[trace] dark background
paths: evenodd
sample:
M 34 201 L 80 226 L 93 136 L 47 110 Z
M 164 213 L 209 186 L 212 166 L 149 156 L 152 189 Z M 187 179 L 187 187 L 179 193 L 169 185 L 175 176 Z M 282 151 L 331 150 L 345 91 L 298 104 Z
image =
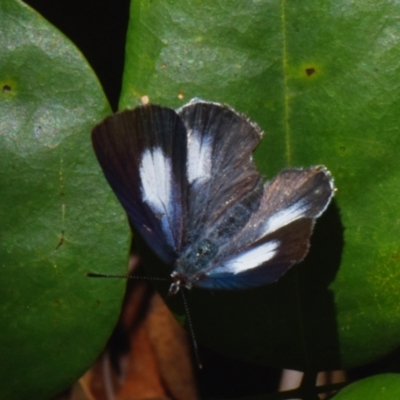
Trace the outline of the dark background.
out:
M 26 3 L 36 10 L 66 35 L 80 50 L 93 68 L 101 83 L 113 109 L 117 109 L 123 71 L 126 32 L 129 18 L 129 8 L 130 0 L 27 0 Z

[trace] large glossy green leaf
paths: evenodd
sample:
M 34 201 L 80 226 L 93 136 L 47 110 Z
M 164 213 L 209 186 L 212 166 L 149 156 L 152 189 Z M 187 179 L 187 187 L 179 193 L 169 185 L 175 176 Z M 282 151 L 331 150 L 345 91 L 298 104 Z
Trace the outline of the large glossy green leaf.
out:
M 375 400 L 379 399 L 392 400 L 396 400 L 400 398 L 400 374 L 382 374 L 363 379 L 352 384 L 341 390 L 334 398 L 336 400 L 356 400 L 360 399 L 367 400 Z
M 17 0 L 1 0 L 0 5 L 0 218 L 1 223 L 0 262 L 2 276 L 0 282 L 0 399 L 43 399 L 63 389 L 81 375 L 90 365 L 102 349 L 115 323 L 123 294 L 125 281 L 115 280 L 100 281 L 86 277 L 86 272 L 125 271 L 127 254 L 121 249 L 126 248 L 129 234 L 120 208 L 104 179 L 91 148 L 90 133 L 92 126 L 111 111 L 95 75 L 82 56 L 68 40 L 35 12 Z
M 203 342 L 227 353 L 265 363 L 294 368 L 333 368 L 358 364 L 375 359 L 399 345 L 400 329 L 399 307 L 400 165 L 397 149 L 400 145 L 400 89 L 399 85 L 400 35 L 398 27 L 400 8 L 399 3 L 373 0 L 347 1 L 342 0 L 295 2 L 280 1 L 180 0 L 172 2 L 165 0 L 132 0 L 126 66 L 120 108 L 131 107 L 140 103 L 142 96 L 148 96 L 152 102 L 177 107 L 194 97 L 226 103 L 247 114 L 267 132 L 256 154 L 256 160 L 262 172 L 269 178 L 286 166 L 304 166 L 324 164 L 332 171 L 338 191 L 334 203 L 317 224 L 310 253 L 306 261 L 291 271 L 277 284 L 258 290 L 224 293 L 195 290 L 188 296 L 196 332 Z

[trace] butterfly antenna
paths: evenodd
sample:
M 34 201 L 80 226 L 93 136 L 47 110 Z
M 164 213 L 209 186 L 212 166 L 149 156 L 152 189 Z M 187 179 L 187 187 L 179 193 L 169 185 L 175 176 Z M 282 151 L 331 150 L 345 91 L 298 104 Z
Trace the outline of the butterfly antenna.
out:
M 156 281 L 154 280 L 161 281 L 171 281 L 171 279 L 158 277 L 139 276 L 131 275 L 119 275 L 105 274 L 91 273 L 87 273 L 86 276 L 96 278 L 119 278 L 130 279 L 147 280 Z
M 202 364 L 200 359 L 198 347 L 193 328 L 192 321 L 190 315 L 188 306 L 184 292 L 183 288 L 180 292 L 181 292 L 187 318 L 188 322 L 189 329 L 193 345 L 193 348 L 197 365 L 199 369 L 202 369 Z

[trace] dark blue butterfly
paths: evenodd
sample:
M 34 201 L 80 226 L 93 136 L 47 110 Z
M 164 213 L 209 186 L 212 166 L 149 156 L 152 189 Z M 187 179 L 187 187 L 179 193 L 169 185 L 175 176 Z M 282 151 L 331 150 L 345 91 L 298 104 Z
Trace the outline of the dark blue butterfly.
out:
M 252 153 L 262 137 L 262 130 L 246 117 L 226 106 L 194 99 L 177 111 L 156 105 L 139 106 L 133 110 L 124 111 L 107 118 L 93 129 L 92 140 L 97 157 L 107 179 L 126 211 L 136 229 L 161 259 L 173 267 L 170 293 L 174 294 L 184 287 L 189 289 L 193 286 L 209 288 L 226 289 L 255 287 L 274 282 L 294 264 L 300 262 L 306 255 L 315 219 L 326 209 L 334 193 L 333 179 L 326 167 L 320 166 L 303 169 L 285 169 L 270 181 L 264 183 L 252 160 Z

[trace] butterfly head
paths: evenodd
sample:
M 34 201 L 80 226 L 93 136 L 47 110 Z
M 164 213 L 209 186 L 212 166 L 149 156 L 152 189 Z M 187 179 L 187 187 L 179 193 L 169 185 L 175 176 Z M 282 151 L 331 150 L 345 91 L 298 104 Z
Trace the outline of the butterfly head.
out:
M 192 282 L 186 277 L 178 272 L 174 271 L 171 275 L 172 281 L 173 281 L 169 288 L 168 297 L 177 293 L 183 288 L 191 289 L 192 287 Z
M 171 285 L 169 292 L 170 295 L 177 293 L 182 288 L 191 289 L 194 284 L 201 279 L 217 252 L 218 248 L 214 242 L 208 239 L 197 240 L 195 243 L 189 245 L 180 258 L 176 261 L 174 270 L 171 275 L 173 282 Z

